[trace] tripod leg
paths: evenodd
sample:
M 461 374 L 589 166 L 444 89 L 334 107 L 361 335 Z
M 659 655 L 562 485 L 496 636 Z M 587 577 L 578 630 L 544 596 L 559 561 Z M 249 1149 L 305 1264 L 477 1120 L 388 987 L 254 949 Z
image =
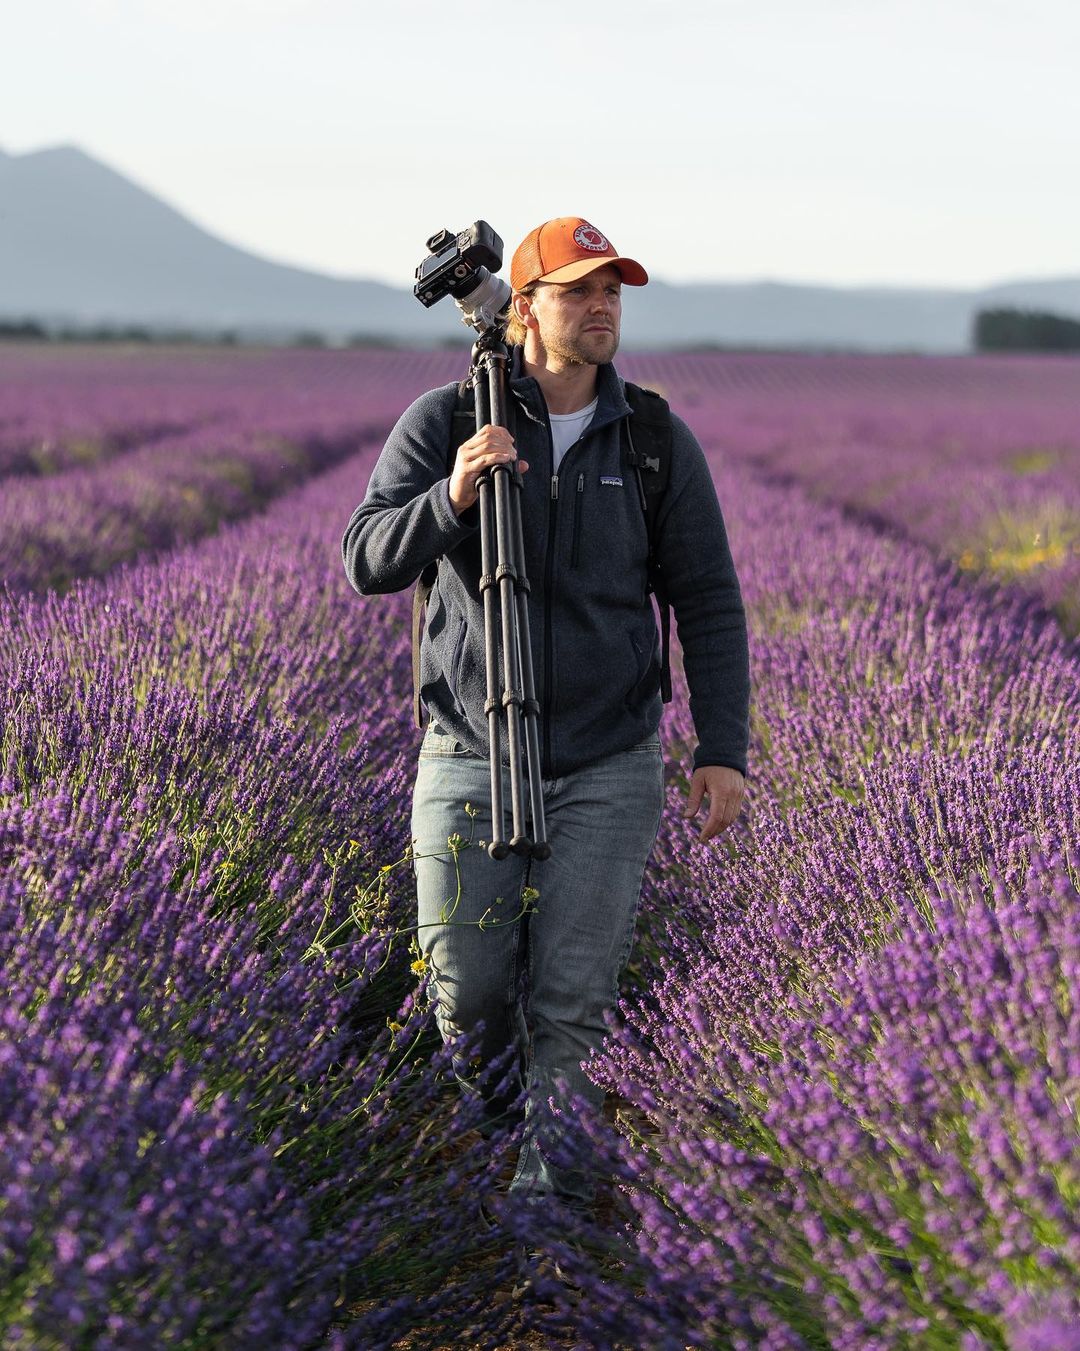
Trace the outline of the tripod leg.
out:
M 488 847 L 491 858 L 500 859 L 509 854 L 505 833 L 505 808 L 500 726 L 498 635 L 496 560 L 496 533 L 492 478 L 489 471 L 477 480 L 480 521 L 481 575 L 480 586 L 484 617 L 486 696 L 485 707 L 488 728 L 491 795 L 491 840 Z M 486 425 L 488 418 L 488 404 L 482 383 L 478 382 L 475 390 L 478 427 Z
M 510 487 L 516 474 L 506 466 L 493 472 L 497 550 L 496 576 L 499 584 L 499 599 L 502 623 L 503 705 L 506 720 L 512 825 L 511 847 L 515 852 L 529 854 L 532 843 L 526 829 L 525 799 L 522 775 L 524 760 L 522 741 L 522 691 L 519 656 L 520 647 L 515 596 L 519 582 L 519 572 L 512 518 L 512 501 L 516 496 Z M 491 422 L 504 426 L 508 425 L 506 373 L 508 356 L 504 350 L 491 352 L 488 362 L 488 392 Z
M 517 572 L 511 519 L 511 471 L 501 466 L 494 471 L 497 545 L 497 574 L 502 625 L 503 705 L 506 714 L 513 832 L 511 848 L 520 853 L 530 853 L 532 844 L 526 830 L 521 729 L 522 692 L 519 664 L 518 617 L 515 600 Z
M 524 547 L 520 503 L 520 475 L 514 481 L 511 512 L 511 531 L 517 570 L 515 601 L 517 609 L 517 633 L 519 641 L 519 657 L 522 680 L 524 735 L 529 787 L 533 844 L 532 856 L 540 860 L 550 857 L 551 848 L 548 842 L 542 789 L 538 724 L 539 706 L 536 695 L 528 613 L 529 586 L 524 565 Z

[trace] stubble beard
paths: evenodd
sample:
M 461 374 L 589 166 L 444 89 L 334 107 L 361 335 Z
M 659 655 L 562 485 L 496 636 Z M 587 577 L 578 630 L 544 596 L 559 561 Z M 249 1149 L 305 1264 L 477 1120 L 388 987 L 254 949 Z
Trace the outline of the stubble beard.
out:
M 544 344 L 548 353 L 570 364 L 595 365 L 605 364 L 611 362 L 619 346 L 619 336 L 617 332 L 581 334 L 576 337 L 560 335 Z

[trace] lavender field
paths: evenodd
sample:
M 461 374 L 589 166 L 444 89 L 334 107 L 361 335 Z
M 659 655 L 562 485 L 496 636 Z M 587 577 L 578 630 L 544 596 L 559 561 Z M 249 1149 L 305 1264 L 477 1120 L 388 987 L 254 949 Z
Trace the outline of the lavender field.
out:
M 464 373 L 460 353 L 39 351 L 0 347 L 0 930 L 8 982 L 0 1041 L 0 1342 L 25 1348 L 590 1347 L 1067 1351 L 1080 1347 L 1080 640 L 1080 363 L 1063 359 L 628 355 L 622 373 L 661 390 L 697 432 L 712 463 L 750 618 L 754 695 L 748 805 L 719 847 L 699 847 L 681 816 L 692 731 L 682 685 L 664 723 L 671 787 L 618 1022 L 591 1073 L 612 1092 L 605 1119 L 578 1118 L 570 1145 L 600 1157 L 616 1179 L 601 1224 L 546 1232 L 543 1213 L 504 1207 L 496 1234 L 477 1223 L 476 1196 L 495 1187 L 514 1142 L 481 1138 L 473 1104 L 453 1091 L 411 951 L 407 805 L 418 737 L 411 724 L 407 597 L 360 599 L 345 582 L 339 540 L 390 424 L 416 393 Z M 572 1280 L 525 1304 L 510 1299 L 513 1237 L 547 1245 Z

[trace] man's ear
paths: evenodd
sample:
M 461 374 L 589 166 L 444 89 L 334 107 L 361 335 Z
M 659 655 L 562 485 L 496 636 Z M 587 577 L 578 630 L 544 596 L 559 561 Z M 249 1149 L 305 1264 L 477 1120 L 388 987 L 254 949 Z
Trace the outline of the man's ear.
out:
M 518 293 L 513 296 L 512 303 L 512 308 L 515 315 L 527 328 L 538 328 L 538 322 L 533 315 L 530 296 Z

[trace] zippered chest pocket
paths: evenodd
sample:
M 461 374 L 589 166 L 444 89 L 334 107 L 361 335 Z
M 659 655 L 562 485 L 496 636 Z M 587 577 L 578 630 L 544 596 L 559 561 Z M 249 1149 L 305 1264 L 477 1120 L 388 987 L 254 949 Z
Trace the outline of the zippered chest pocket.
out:
M 585 479 L 584 471 L 577 474 L 574 496 L 572 545 L 571 554 L 571 565 L 575 567 L 579 566 L 581 529 L 582 521 L 582 501 L 584 493 Z
M 622 474 L 595 474 L 586 469 L 562 480 L 562 495 L 564 510 L 571 505 L 565 501 L 571 489 L 573 498 L 570 561 L 572 568 L 582 567 L 582 556 L 596 558 L 596 547 L 586 547 L 585 534 L 590 530 L 601 532 L 601 548 L 604 561 L 611 566 L 635 571 L 639 560 L 643 571 L 647 552 L 647 542 L 643 513 L 629 490 L 630 486 Z M 637 534 L 640 525 L 640 560 Z

